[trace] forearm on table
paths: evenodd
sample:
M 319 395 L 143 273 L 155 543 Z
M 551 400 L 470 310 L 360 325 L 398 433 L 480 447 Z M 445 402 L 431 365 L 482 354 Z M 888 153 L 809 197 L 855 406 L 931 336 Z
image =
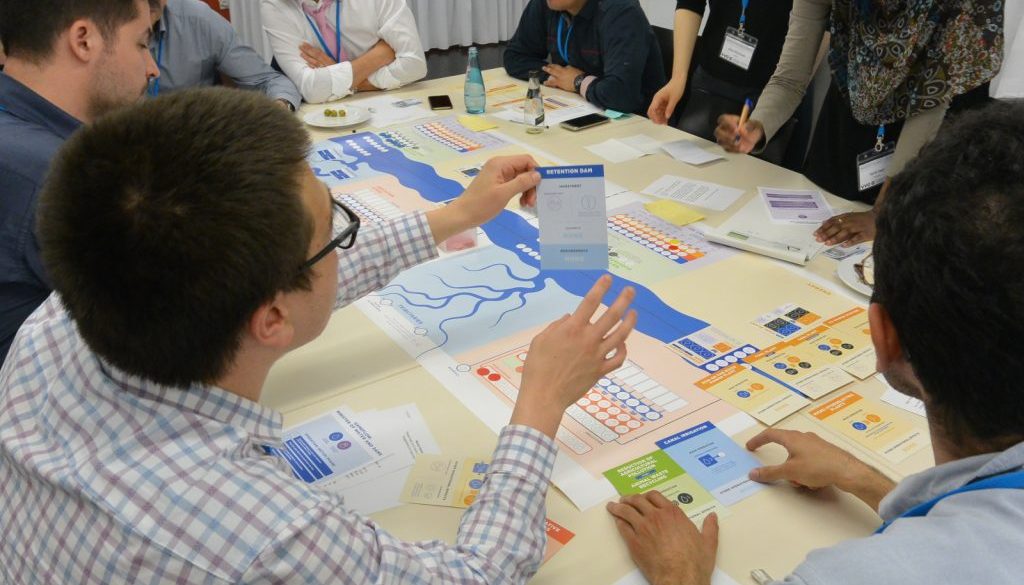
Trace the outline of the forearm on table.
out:
M 825 32 L 826 21 L 831 9 L 831 0 L 795 0 L 791 14 L 789 28 L 781 55 L 774 74 L 762 93 L 751 118 L 760 121 L 764 127 L 765 141 L 769 141 L 793 114 L 803 97 L 813 72 L 814 63 Z
M 839 489 L 853 495 L 877 512 L 881 501 L 894 489 L 896 483 L 881 472 L 868 464 L 858 461 L 857 465 L 850 466 L 846 475 L 836 485 Z

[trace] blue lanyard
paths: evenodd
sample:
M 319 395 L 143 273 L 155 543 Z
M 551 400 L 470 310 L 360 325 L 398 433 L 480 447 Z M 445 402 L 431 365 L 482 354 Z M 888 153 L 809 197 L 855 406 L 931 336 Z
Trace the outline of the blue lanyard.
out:
M 743 9 L 739 13 L 739 31 L 741 34 L 746 27 L 746 7 L 751 6 L 751 0 L 742 0 L 741 5 L 742 3 Z
M 338 50 L 337 54 L 332 53 L 327 44 L 318 27 L 308 14 L 304 14 L 315 34 L 321 46 L 324 50 L 335 62 L 340 63 L 341 47 L 340 6 L 340 0 L 336 1 L 336 25 L 335 29 L 336 35 L 336 46 Z
M 161 68 L 164 45 L 165 35 L 161 32 L 158 46 L 156 65 L 158 70 Z M 158 97 L 160 90 L 160 78 L 158 75 L 152 82 L 149 91 L 149 95 L 152 97 Z
M 904 513 L 896 519 L 886 522 L 876 530 L 875 534 L 883 533 L 895 520 L 900 518 L 921 517 L 926 516 L 931 509 L 940 501 L 950 496 L 962 493 L 986 489 L 1024 489 L 1024 471 L 1016 471 L 995 476 L 969 484 L 939 496 L 912 508 Z
M 883 124 L 879 126 L 876 136 L 876 143 L 874 148 L 876 152 L 880 152 L 884 149 L 885 129 L 885 125 Z
M 560 55 L 566 65 L 570 64 L 568 53 L 568 48 L 572 33 L 573 33 L 574 23 L 570 24 L 563 46 L 562 36 L 565 19 L 562 15 L 559 20 L 556 43 Z

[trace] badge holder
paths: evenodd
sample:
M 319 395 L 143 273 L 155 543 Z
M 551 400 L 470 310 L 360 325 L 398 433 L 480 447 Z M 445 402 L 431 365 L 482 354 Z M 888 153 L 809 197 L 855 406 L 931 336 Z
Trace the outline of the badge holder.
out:
M 753 57 L 758 43 L 758 39 L 746 33 L 742 22 L 738 28 L 732 27 L 727 28 L 719 58 L 739 67 L 745 71 L 749 69 Z
M 875 147 L 858 155 L 856 161 L 858 176 L 859 192 L 865 191 L 881 184 L 886 180 L 887 173 L 895 153 L 895 142 L 885 143 L 884 126 L 879 129 Z

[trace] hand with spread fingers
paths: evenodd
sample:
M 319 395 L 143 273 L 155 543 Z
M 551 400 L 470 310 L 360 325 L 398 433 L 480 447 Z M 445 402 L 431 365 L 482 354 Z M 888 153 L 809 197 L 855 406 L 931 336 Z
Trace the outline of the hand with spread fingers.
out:
M 300 52 L 302 57 L 310 68 L 322 68 L 337 64 L 338 63 L 323 50 L 308 43 L 303 43 L 300 47 Z
M 830 246 L 840 244 L 844 247 L 850 247 L 866 241 L 874 240 L 875 234 L 875 225 L 876 216 L 873 210 L 862 212 L 850 212 L 835 216 L 823 222 L 814 235 L 817 241 Z
M 635 289 L 626 286 L 608 309 L 595 319 L 603 298 L 611 288 L 612 276 L 603 275 L 584 298 L 575 312 L 554 322 L 534 338 L 528 351 L 518 396 L 510 424 L 522 424 L 533 427 L 554 437 L 565 410 L 595 385 L 600 378 L 621 367 L 627 356 L 625 341 L 636 325 L 637 313 L 628 309 L 635 296 Z
M 607 509 L 614 518 L 619 532 L 625 542 L 633 560 L 651 585 L 710 585 L 716 559 L 719 529 L 717 515 L 712 513 L 705 517 L 700 531 L 678 506 L 656 491 L 651 491 L 644 494 L 627 496 L 607 505 Z

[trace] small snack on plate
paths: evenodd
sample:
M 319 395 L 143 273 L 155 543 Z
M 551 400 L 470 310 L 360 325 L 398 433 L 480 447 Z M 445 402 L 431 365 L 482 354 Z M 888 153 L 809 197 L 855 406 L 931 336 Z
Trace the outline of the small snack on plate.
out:
M 324 117 L 345 117 L 347 112 L 343 109 L 337 109 L 329 108 L 324 110 Z

